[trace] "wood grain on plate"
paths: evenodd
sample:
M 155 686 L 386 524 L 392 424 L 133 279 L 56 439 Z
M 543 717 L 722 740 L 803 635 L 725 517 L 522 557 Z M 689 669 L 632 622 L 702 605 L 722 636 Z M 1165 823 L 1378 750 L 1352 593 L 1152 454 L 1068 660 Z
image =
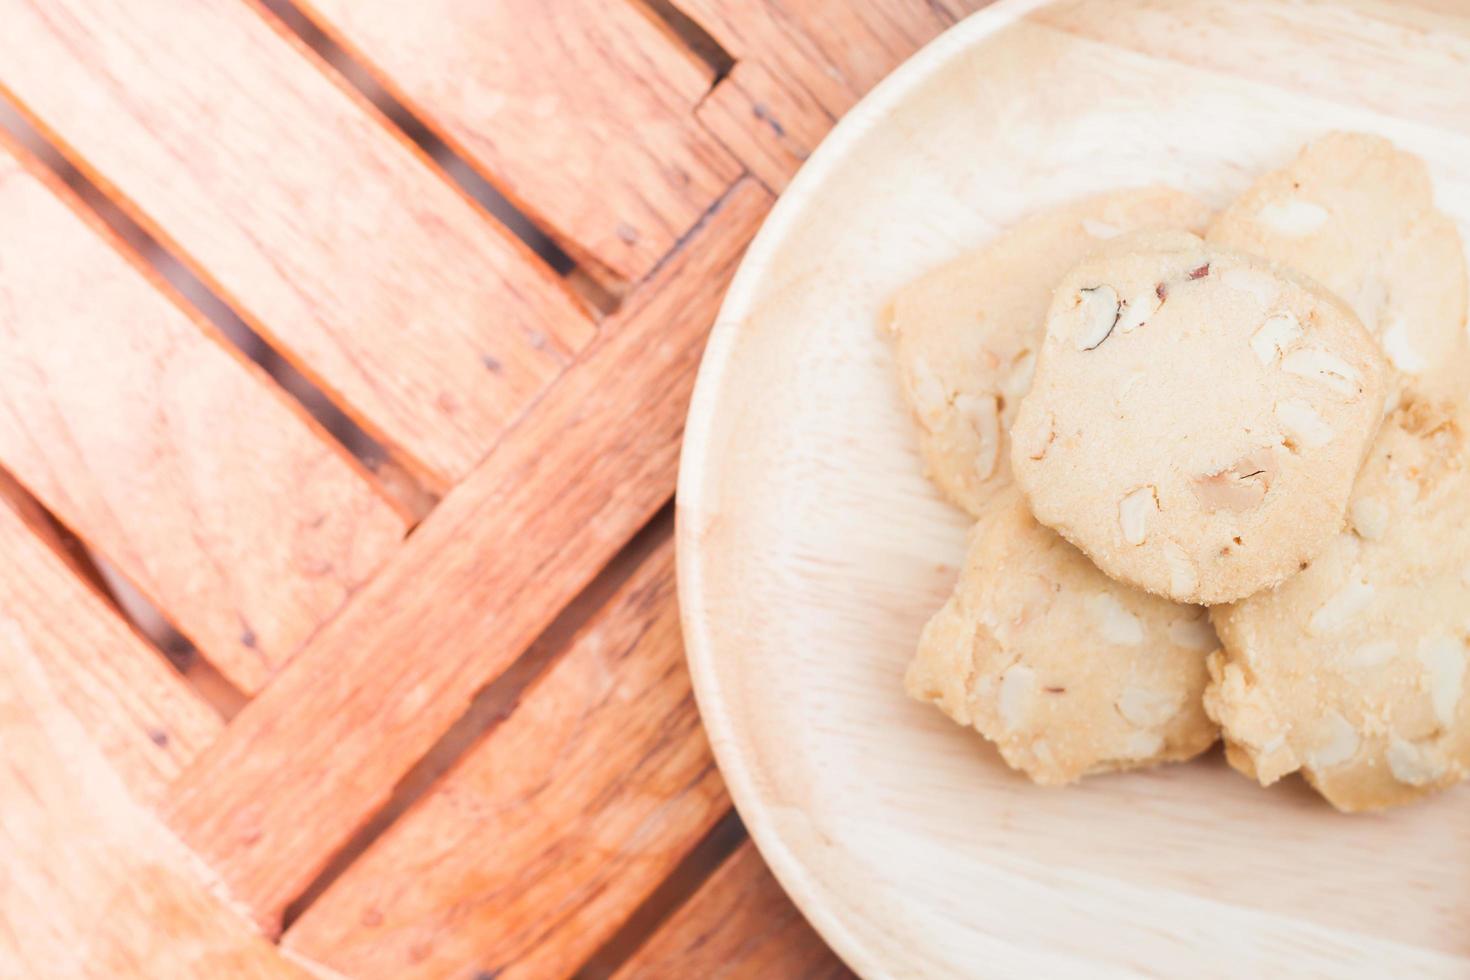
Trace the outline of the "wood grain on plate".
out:
M 601 945 L 730 806 L 697 716 L 684 663 L 675 595 L 672 541 L 654 553 L 577 637 L 563 657 L 522 696 L 511 714 L 316 902 L 285 935 L 283 945 L 350 977 L 442 976 L 469 962 L 496 976 L 567 976 Z
M 235 895 L 271 926 L 333 854 L 387 798 L 400 777 L 464 711 L 475 691 L 502 671 L 668 499 L 689 392 L 716 303 L 771 198 L 755 181 L 737 183 L 712 216 L 604 327 L 588 351 L 525 416 L 484 464 L 452 491 L 407 541 L 392 564 L 354 596 L 175 785 L 171 824 L 229 881 Z
M 396 0 L 310 0 L 317 22 L 377 69 L 380 78 L 511 197 L 554 230 L 568 253 L 634 282 L 646 274 L 739 175 L 739 167 L 695 120 L 692 112 L 712 82 L 712 70 L 660 26 L 641 4 L 595 0 L 508 0 L 480 5 L 441 0 L 404 5 Z
M 901 677 L 922 624 L 948 593 L 963 550 L 965 523 L 922 478 L 915 441 L 875 319 L 898 285 L 985 240 L 1029 211 L 1109 188 L 1163 181 L 1222 205 L 1260 172 L 1290 159 L 1302 143 L 1330 127 L 1378 131 L 1427 159 L 1442 208 L 1470 231 L 1470 14 L 1368 2 L 1259 5 L 1257 18 L 1221 1 L 1108 3 L 1001 3 L 941 38 L 856 108 L 792 183 L 742 266 L 712 338 L 689 422 L 679 495 L 681 593 L 693 674 L 710 737 L 743 818 L 779 878 L 839 953 L 864 974 L 946 976 L 1143 970 L 1168 974 L 1381 973 L 1387 966 L 1430 976 L 1470 972 L 1469 790 L 1452 791 L 1422 806 L 1366 819 L 1339 816 L 1295 781 L 1264 791 L 1229 771 L 1218 758 L 1046 792 L 1023 781 L 974 735 L 902 695 Z
M 90 174 L 236 308 L 239 313 L 438 490 L 465 475 L 594 331 L 593 324 L 556 276 L 503 228 L 486 218 L 360 97 L 252 4 L 233 0 L 123 4 L 102 0 L 0 1 L 0 90 L 7 93 Z
M 0 361 L 0 460 L 41 500 L 171 614 L 175 623 L 236 686 L 252 694 L 397 546 L 408 524 L 354 461 L 253 366 L 181 305 L 87 210 L 24 153 L 0 140 L 0 250 L 3 357 Z

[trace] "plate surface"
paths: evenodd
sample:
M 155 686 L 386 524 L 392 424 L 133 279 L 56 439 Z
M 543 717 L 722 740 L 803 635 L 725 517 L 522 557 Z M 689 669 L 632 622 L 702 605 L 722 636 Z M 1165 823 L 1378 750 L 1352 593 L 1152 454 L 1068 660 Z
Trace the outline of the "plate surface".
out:
M 1146 972 L 1180 975 L 1381 974 L 1388 963 L 1418 975 L 1470 976 L 1470 788 L 1386 816 L 1340 817 L 1295 779 L 1266 791 L 1229 771 L 1219 756 L 1147 773 L 1097 778 L 1063 791 L 1039 789 L 1010 772 L 980 738 L 903 695 L 900 680 L 924 621 L 945 599 L 961 559 L 966 521 L 927 485 L 876 316 L 895 288 L 1037 209 L 1108 188 L 1164 181 L 1221 206 L 1260 172 L 1288 161 L 1303 142 L 1332 127 L 1379 132 L 1427 159 L 1441 205 L 1470 233 L 1470 8 L 1458 0 L 1293 4 L 1276 0 L 1085 0 L 1079 3 L 1001 3 L 963 22 L 913 58 L 846 117 L 785 193 L 744 262 L 709 344 L 689 422 L 678 500 L 681 592 L 689 656 L 704 719 L 738 808 L 775 873 L 819 930 L 865 976 L 1049 976 Z

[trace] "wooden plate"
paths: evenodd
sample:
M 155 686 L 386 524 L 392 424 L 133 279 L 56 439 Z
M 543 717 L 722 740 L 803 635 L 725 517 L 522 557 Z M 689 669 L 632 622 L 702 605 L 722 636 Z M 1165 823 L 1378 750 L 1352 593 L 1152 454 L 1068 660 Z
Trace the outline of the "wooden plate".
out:
M 1064 791 L 1038 789 L 1009 771 L 978 737 L 902 695 L 901 677 L 922 624 L 948 593 L 961 555 L 966 521 L 926 484 L 876 315 L 896 287 L 1035 209 L 1108 188 L 1164 181 L 1220 204 L 1315 135 L 1335 127 L 1381 132 L 1429 161 L 1441 205 L 1470 231 L 1470 6 L 1461 1 L 1288 3 L 1283 0 L 1088 0 L 1078 3 L 1001 3 L 962 23 L 904 65 L 843 121 L 787 190 L 746 258 L 711 339 L 690 417 L 679 491 L 681 592 L 689 657 L 704 718 L 739 810 L 782 883 L 829 942 L 859 971 L 872 976 L 1053 975 L 1140 971 L 1189 976 L 1381 973 L 1387 964 L 1417 975 L 1470 973 L 1470 789 L 1384 816 L 1340 817 L 1295 779 L 1266 791 L 1231 772 L 1219 757 L 1142 774 L 1096 778 Z

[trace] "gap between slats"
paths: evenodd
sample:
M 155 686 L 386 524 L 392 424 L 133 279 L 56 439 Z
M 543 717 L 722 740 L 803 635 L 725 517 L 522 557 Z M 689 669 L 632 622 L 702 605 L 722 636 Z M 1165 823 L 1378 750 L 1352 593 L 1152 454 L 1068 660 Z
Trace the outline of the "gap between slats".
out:
M 672 0 L 636 0 L 688 50 L 707 65 L 712 72 L 711 91 L 727 76 L 735 65 L 735 58 L 703 26 L 676 7 Z
M 507 671 L 480 691 L 469 708 L 399 783 L 389 800 L 339 852 L 310 886 L 286 908 L 283 918 L 283 935 L 336 880 L 405 814 L 433 790 L 458 761 L 486 739 L 514 712 L 524 691 L 565 653 L 580 630 L 610 601 L 639 568 L 673 533 L 673 503 L 668 503 L 640 530 L 586 589 L 575 598 Z M 674 869 L 620 925 L 614 933 L 573 975 L 579 980 L 605 980 L 617 972 L 708 880 L 749 837 L 738 815 L 732 808 L 695 844 Z
M 24 116 L 4 94 L 0 92 L 0 127 L 52 171 L 146 263 L 210 322 L 237 349 L 266 372 L 326 433 L 372 474 L 375 486 L 416 521 L 424 518 L 438 500 L 397 463 L 383 445 L 372 438 L 283 356 L 247 325 L 224 302 L 151 235 L 122 210 L 84 174 L 75 168 Z
M 107 598 L 111 599 L 120 613 L 170 664 L 226 722 L 232 720 L 249 700 L 248 696 L 236 687 L 200 653 L 197 648 L 144 593 L 135 587 L 101 554 L 88 550 L 88 558 L 97 569 Z
M 574 975 L 575 980 L 609 980 L 672 915 L 680 909 L 739 847 L 747 838 L 748 834 L 736 810 L 730 809 L 689 852 L 670 875 L 642 902 L 604 945 L 594 953 Z
M 261 5 L 371 103 L 413 143 L 419 147 L 448 180 L 459 188 L 476 206 L 515 235 L 569 284 L 586 305 L 601 316 L 615 311 L 620 300 L 580 267 L 547 233 L 443 141 L 397 97 L 382 86 L 362 63 L 316 25 L 292 0 L 258 0 Z
M 441 777 L 515 711 L 521 694 L 567 650 L 576 634 L 597 614 L 659 546 L 672 537 L 674 507 L 670 501 L 636 534 L 586 588 L 564 607 L 557 617 L 506 671 L 478 692 L 469 707 L 399 782 L 389 799 L 340 850 L 298 898 L 286 907 L 282 919 L 283 934 L 359 857 L 419 800 L 430 793 Z
M 78 535 L 34 496 L 4 468 L 0 466 L 0 501 L 9 500 L 36 529 L 38 533 L 61 557 L 83 583 L 107 602 L 144 642 L 151 649 L 177 673 L 228 723 L 249 699 L 205 659 L 164 614 L 103 557 L 87 547 Z
M 627 279 L 587 254 L 580 259 L 576 241 L 570 242 L 571 254 L 548 232 L 546 224 L 531 216 L 536 208 L 523 207 L 509 187 L 497 174 L 475 163 L 475 155 L 443 130 L 430 124 L 431 113 L 411 108 L 415 101 L 401 90 L 393 76 L 376 65 L 370 56 L 342 36 L 310 0 L 250 0 L 270 12 L 424 151 L 443 173 L 483 209 L 500 220 L 553 267 L 590 308 L 604 316 L 617 312 L 625 293 L 652 274 L 651 270 Z M 656 26 L 690 63 L 702 64 L 710 73 L 709 88 L 713 89 L 734 67 L 735 59 L 701 24 L 678 9 L 673 0 L 616 0 Z M 507 38 L 504 43 L 513 46 L 515 39 Z

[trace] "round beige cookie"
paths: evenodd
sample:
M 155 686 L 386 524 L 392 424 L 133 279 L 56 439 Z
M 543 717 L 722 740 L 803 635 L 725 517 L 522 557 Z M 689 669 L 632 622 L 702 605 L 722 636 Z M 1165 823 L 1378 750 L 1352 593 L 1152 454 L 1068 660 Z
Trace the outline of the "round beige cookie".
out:
M 985 246 L 936 269 L 901 289 L 887 308 L 885 322 L 894 337 L 896 362 L 903 394 L 919 425 L 921 452 L 927 474 L 949 500 L 976 516 L 995 491 L 1010 484 L 1009 431 L 1019 400 L 1028 390 L 1048 304 L 1058 280 L 1104 240 L 1151 224 L 1201 231 L 1211 213 L 1193 197 L 1167 188 L 1153 187 L 1102 194 L 1028 217 Z
M 1039 520 L 1075 543 L 1111 576 L 1174 600 L 1210 604 L 1232 601 L 1280 582 L 1303 567 L 1340 529 L 1355 476 L 1382 416 L 1385 368 L 1378 347 L 1350 311 L 1313 285 L 1259 259 L 1214 247 L 1185 232 L 1143 232 L 1116 240 L 1066 275 L 1053 298 L 1034 382 L 1012 427 L 1014 474 Z
M 1407 385 L 1430 391 L 1457 391 L 1465 379 L 1444 373 L 1443 365 L 1462 360 L 1466 347 L 1467 282 L 1464 255 L 1455 224 L 1435 208 L 1430 178 L 1422 160 L 1378 136 L 1340 132 L 1327 134 L 1307 145 L 1292 163 L 1261 178 L 1214 220 L 1207 237 L 1212 243 L 1263 256 L 1317 280 L 1348 303 L 1381 344 L 1393 368 L 1392 384 L 1395 393 Z
M 1066 784 L 1084 775 L 1188 759 L 1207 749 L 1219 734 L 1200 704 L 1207 678 L 1206 656 L 1219 646 L 1203 608 L 1177 605 L 1110 580 L 1077 550 L 1033 520 L 1014 487 L 1002 495 L 975 526 L 964 569 L 953 595 L 926 627 L 905 681 L 910 696 L 935 704 L 958 724 L 970 726 L 997 745 L 1006 762 L 1041 784 Z
M 1423 401 L 1411 399 L 1389 416 L 1358 482 L 1350 509 L 1351 524 L 1308 569 L 1273 591 L 1211 611 L 1225 649 L 1211 657 L 1212 682 L 1204 703 L 1224 728 L 1231 764 L 1266 785 L 1298 769 L 1334 806 L 1349 812 L 1405 803 L 1464 778 L 1470 766 L 1470 670 L 1470 417 L 1452 402 Z

